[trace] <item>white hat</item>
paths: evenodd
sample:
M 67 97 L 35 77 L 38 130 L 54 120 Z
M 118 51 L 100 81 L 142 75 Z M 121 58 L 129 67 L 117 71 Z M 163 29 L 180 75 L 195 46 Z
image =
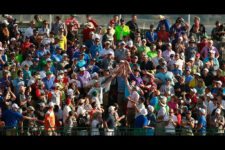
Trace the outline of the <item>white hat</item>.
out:
M 106 45 L 107 43 L 110 44 L 111 42 L 107 40 L 105 43 Z
M 95 72 L 92 74 L 91 75 L 92 78 L 97 77 L 98 77 L 98 73 Z
M 208 72 L 210 71 L 206 68 L 203 69 L 203 70 Z
M 62 56 L 64 56 L 62 57 L 68 56 L 65 52 Z
M 154 107 L 152 105 L 148 105 L 148 109 L 152 112 L 154 111 Z
M 39 103 L 40 106 L 45 107 L 45 103 L 41 102 L 43 103 Z
M 160 20 L 165 19 L 165 16 L 161 15 L 159 15 Z
M 54 103 L 52 102 L 50 102 L 49 105 L 49 107 L 54 107 Z
M 211 50 L 210 49 L 209 53 L 215 54 L 215 51 Z
M 86 24 L 88 28 L 93 29 L 94 27 L 93 23 L 91 22 L 89 22 Z
M 100 36 L 96 34 L 95 35 L 95 39 L 100 39 Z
M 192 88 L 191 91 L 195 93 L 197 93 L 197 90 L 194 88 Z
M 215 82 L 219 84 L 222 85 L 222 82 L 219 80 Z
M 194 73 L 194 75 L 201 76 L 201 74 L 199 73 Z
M 54 87 L 60 87 L 60 84 L 58 83 L 56 83 L 55 82 Z
M 12 106 L 12 108 L 19 109 L 19 107 L 15 102 Z
M 111 111 L 115 110 L 115 106 L 111 106 L 108 108 L 108 112 L 113 112 Z
M 18 81 L 18 86 L 24 86 L 25 85 L 24 81 L 20 81 L 19 83 Z
M 147 110 L 148 109 L 144 108 L 140 110 L 140 113 L 145 116 L 148 114 Z
M 146 39 L 143 39 L 141 40 L 146 42 Z
M 60 75 L 56 78 L 59 80 L 63 79 L 64 78 Z
M 73 95 L 74 93 L 73 89 L 68 89 L 67 94 L 68 95 Z
M 81 67 L 80 70 L 81 71 L 85 71 L 86 70 L 85 67 Z
M 206 110 L 202 108 L 199 108 L 199 111 L 203 114 L 205 115 L 206 114 Z
M 7 20 L 3 20 L 3 24 L 4 23 L 7 25 L 9 25 L 9 22 Z
M 35 111 L 34 107 L 33 106 L 29 106 L 28 109 L 28 110 L 32 110 Z
M 11 41 L 16 41 L 16 37 L 15 39 L 14 37 L 9 40 Z
M 211 93 L 211 92 L 206 95 L 206 96 L 210 98 L 211 99 L 215 98 L 214 97 Z
M 160 96 L 159 102 L 162 106 L 166 106 L 167 98 L 164 96 Z
M 188 60 L 194 61 L 195 59 L 196 58 L 192 57 Z
M 49 58 L 45 60 L 48 62 L 49 62 L 53 61 Z
M 125 45 L 126 44 L 123 40 L 122 42 L 121 40 L 120 45 L 124 44 Z
M 127 44 L 129 47 L 133 47 L 133 40 L 132 42 L 131 40 L 127 42 Z
M 215 113 L 220 114 L 221 113 L 221 109 L 217 108 L 215 112 Z

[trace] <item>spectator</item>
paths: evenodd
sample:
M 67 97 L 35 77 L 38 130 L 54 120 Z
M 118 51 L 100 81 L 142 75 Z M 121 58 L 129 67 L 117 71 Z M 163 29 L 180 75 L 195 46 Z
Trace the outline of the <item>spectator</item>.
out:
M 206 134 L 206 119 L 205 114 L 206 116 L 206 110 L 202 108 L 200 108 L 199 111 L 199 116 L 198 120 L 197 131 L 198 135 L 203 136 L 207 135 Z
M 196 16 L 195 18 L 194 16 L 194 23 L 191 28 L 190 31 L 190 37 L 192 37 L 196 40 L 195 41 L 199 42 L 202 37 L 206 36 L 206 32 L 205 27 L 204 25 L 200 23 L 200 18 Z
M 156 42 L 158 38 L 157 32 L 154 30 L 154 25 L 152 24 L 151 23 L 149 31 L 146 32 L 146 37 L 148 46 L 151 44 Z
M 80 29 L 80 25 L 77 19 L 75 17 L 78 15 L 72 14 L 71 13 L 70 17 L 65 20 L 65 23 L 67 27 L 68 30 L 69 26 L 71 26 L 71 30 L 75 32 L 76 35 L 78 32 L 79 27 Z
M 54 35 L 58 35 L 60 29 L 64 29 L 63 32 L 64 30 L 64 35 L 67 35 L 67 31 L 66 28 L 65 23 L 63 23 L 60 16 L 56 16 L 55 19 L 55 23 L 52 23 L 52 24 L 51 28 L 52 26 L 51 31 L 52 33 L 53 31 Z
M 132 15 L 132 19 L 125 24 L 129 27 L 129 28 L 131 32 L 130 31 L 130 36 L 133 41 L 135 38 L 135 34 L 138 30 L 137 17 L 137 15 Z
M 24 34 L 24 38 L 25 37 L 31 38 L 29 37 L 33 36 L 33 31 L 35 27 L 35 22 L 32 20 L 30 23 L 30 27 L 28 28 L 27 29 Z
M 158 32 L 162 29 L 160 28 L 164 28 L 162 27 L 165 26 L 165 29 L 168 33 L 170 29 L 170 23 L 168 19 L 164 16 L 163 15 L 159 15 L 159 18 L 160 20 L 156 29 L 157 33 Z
M 124 36 L 129 36 L 130 34 L 130 30 L 129 26 L 125 25 L 125 20 L 124 19 L 120 19 L 120 25 L 115 26 L 115 35 L 116 39 L 115 37 L 117 43 L 121 41 L 122 40 Z
M 181 123 L 182 127 L 182 130 L 181 135 L 184 136 L 194 136 L 193 131 L 193 130 L 195 126 L 195 121 L 192 117 L 191 115 L 192 115 L 191 111 L 189 110 L 186 114 L 186 116 L 182 118 L 182 125 Z
M 54 106 L 54 104 L 55 103 L 51 102 L 50 101 L 48 110 L 45 115 L 45 120 L 44 122 L 46 135 L 51 136 L 56 135 L 55 128 L 56 127 L 55 120 L 56 122 L 55 117 L 55 115 L 53 110 Z

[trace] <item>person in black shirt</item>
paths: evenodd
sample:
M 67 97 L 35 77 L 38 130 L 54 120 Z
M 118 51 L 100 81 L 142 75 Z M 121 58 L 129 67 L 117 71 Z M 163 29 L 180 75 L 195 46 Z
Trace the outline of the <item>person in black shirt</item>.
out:
M 130 35 L 131 38 L 134 42 L 135 37 L 135 33 L 138 31 L 137 16 L 136 15 L 132 15 L 132 20 L 129 21 L 125 24 L 128 26 L 129 26 L 131 32 Z
M 152 61 L 150 60 L 149 59 L 147 55 L 146 55 L 141 62 L 140 67 L 141 70 L 154 70 L 155 68 Z

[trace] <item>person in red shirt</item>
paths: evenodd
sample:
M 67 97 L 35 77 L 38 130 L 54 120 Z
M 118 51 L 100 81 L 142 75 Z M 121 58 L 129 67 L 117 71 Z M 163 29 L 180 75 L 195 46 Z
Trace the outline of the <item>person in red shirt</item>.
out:
M 93 24 L 95 28 L 98 28 L 99 25 L 98 24 L 96 21 L 96 20 L 93 19 L 90 15 L 86 15 L 87 22 L 91 22 Z
M 161 41 L 166 43 L 169 42 L 169 32 L 166 31 L 165 25 L 161 25 L 163 26 L 161 27 L 159 32 L 158 33 L 158 39 L 161 40 Z
M 95 30 L 93 23 L 89 22 L 88 22 L 82 32 L 83 36 L 83 42 L 87 42 L 85 41 L 90 40 L 90 32 L 94 32 Z
M 115 26 L 119 25 L 119 16 L 118 15 L 114 15 L 113 19 L 110 20 L 109 24 L 110 26 L 115 25 Z
M 197 45 L 199 52 L 200 53 L 202 49 L 206 46 L 207 46 L 208 42 L 208 41 L 207 37 L 203 37 L 201 40 L 201 42 L 197 44 Z
M 32 44 L 30 41 L 30 38 L 28 37 L 26 37 L 25 42 L 22 43 L 21 47 L 21 51 L 24 56 L 26 54 L 28 49 L 29 49 Z
M 72 25 L 72 31 L 73 31 L 77 32 L 80 27 L 80 25 L 78 21 L 75 17 L 77 16 L 73 14 L 71 16 L 65 20 L 65 23 L 68 29 L 69 24 L 70 25 Z

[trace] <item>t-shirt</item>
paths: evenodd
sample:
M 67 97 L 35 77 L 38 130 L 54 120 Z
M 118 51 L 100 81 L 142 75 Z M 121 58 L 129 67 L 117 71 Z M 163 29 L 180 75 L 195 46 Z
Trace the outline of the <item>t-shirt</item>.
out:
M 166 127 L 165 125 L 165 129 L 167 133 L 175 133 L 175 126 L 170 122 Z M 176 116 L 174 115 L 171 116 L 167 115 L 164 117 L 164 121 L 169 121 L 170 117 L 172 118 L 174 122 L 177 122 L 178 121 Z
M 17 127 L 19 122 L 23 117 L 21 113 L 17 112 L 16 112 L 8 109 L 4 111 L 2 115 L 2 117 L 5 122 L 6 129 L 7 128 L 12 128 Z
M 116 124 L 114 116 L 111 114 L 109 114 L 108 118 L 106 120 L 107 124 L 109 129 L 114 129 L 115 127 L 115 122 Z
M 55 116 L 54 112 L 49 110 L 49 112 L 48 110 L 46 114 L 45 115 L 45 130 L 54 130 L 55 128 Z M 47 122 L 50 122 L 50 127 L 49 124 Z
M 143 128 L 143 127 L 148 125 L 148 121 L 147 117 L 146 117 L 143 115 L 139 115 L 135 120 L 134 127 L 137 128 Z
M 63 122 L 64 124 L 69 115 L 69 112 L 72 111 L 70 107 L 67 105 L 66 105 L 63 110 Z
M 204 116 L 200 116 L 198 120 L 198 124 L 201 124 L 202 126 L 202 128 L 197 131 L 202 134 L 202 133 L 206 133 L 206 124 L 207 126 L 206 121 L 206 117 Z

